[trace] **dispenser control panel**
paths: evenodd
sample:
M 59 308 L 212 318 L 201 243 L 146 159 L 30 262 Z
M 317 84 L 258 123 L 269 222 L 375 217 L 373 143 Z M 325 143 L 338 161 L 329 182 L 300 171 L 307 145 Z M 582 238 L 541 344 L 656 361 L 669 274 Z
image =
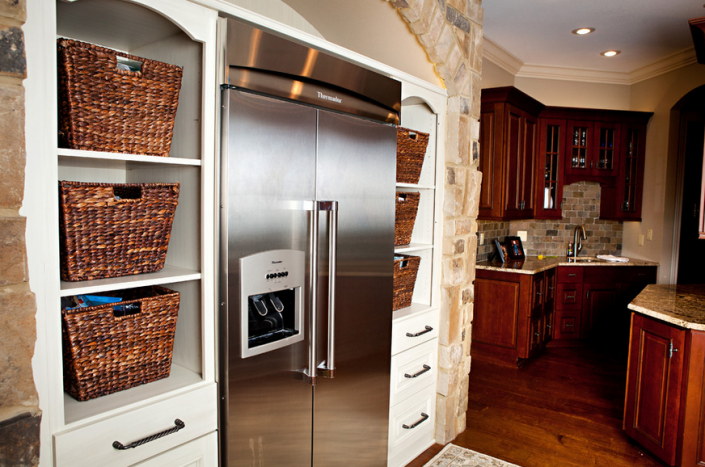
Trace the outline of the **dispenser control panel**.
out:
M 281 348 L 303 340 L 304 332 L 302 328 L 303 290 L 305 279 L 305 252 L 297 250 L 271 250 L 240 258 L 240 273 L 241 301 L 240 308 L 242 337 L 242 359 Z

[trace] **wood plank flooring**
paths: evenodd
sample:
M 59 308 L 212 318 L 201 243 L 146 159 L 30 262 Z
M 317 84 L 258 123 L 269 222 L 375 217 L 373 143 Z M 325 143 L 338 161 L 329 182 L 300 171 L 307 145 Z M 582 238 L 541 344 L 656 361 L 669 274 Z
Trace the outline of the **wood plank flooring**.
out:
M 637 447 L 631 444 L 621 428 L 626 380 L 626 346 L 613 347 L 587 345 L 579 347 L 552 347 L 520 369 L 507 368 L 473 360 L 470 376 L 466 431 L 459 435 L 452 443 L 525 467 L 582 467 L 586 466 L 633 467 L 659 467 L 658 463 Z M 421 467 L 443 448 L 438 444 L 428 449 L 407 467 Z

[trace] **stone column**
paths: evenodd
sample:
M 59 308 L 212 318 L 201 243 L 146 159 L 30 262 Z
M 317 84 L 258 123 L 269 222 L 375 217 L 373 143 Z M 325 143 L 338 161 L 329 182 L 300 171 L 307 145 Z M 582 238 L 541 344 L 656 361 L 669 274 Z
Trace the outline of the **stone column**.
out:
M 470 347 L 473 310 L 473 283 L 475 276 L 477 218 L 481 173 L 477 171 L 479 152 L 480 80 L 482 57 L 482 28 L 483 12 L 480 0 L 390 0 L 423 46 L 448 92 L 448 100 L 445 162 L 442 287 L 438 393 L 437 398 L 436 441 L 445 444 L 465 430 L 470 366 Z
M 28 285 L 25 236 L 26 222 L 18 213 L 23 199 L 25 170 L 24 95 L 23 80 L 26 76 L 26 65 L 22 25 L 26 19 L 26 0 L 0 0 L 0 467 L 36 466 L 39 459 L 39 430 L 41 417 L 32 371 L 32 359 L 36 337 L 36 300 Z

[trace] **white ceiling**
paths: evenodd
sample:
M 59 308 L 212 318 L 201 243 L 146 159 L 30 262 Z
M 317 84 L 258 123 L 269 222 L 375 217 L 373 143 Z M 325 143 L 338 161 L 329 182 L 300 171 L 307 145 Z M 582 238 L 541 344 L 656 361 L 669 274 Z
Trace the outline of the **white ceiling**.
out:
M 518 60 L 513 65 L 519 69 L 518 75 L 562 74 L 565 68 L 617 74 L 635 74 L 650 67 L 659 66 L 666 68 L 684 60 L 694 62 L 693 44 L 688 23 L 689 19 L 705 16 L 704 0 L 485 0 L 483 32 L 488 43 L 485 49 L 496 55 L 502 49 Z M 591 27 L 596 29 L 594 33 L 584 36 L 573 35 L 571 31 L 581 27 Z M 620 54 L 612 58 L 601 57 L 600 52 L 611 49 L 621 50 Z M 511 57 L 504 56 L 504 60 L 511 62 Z

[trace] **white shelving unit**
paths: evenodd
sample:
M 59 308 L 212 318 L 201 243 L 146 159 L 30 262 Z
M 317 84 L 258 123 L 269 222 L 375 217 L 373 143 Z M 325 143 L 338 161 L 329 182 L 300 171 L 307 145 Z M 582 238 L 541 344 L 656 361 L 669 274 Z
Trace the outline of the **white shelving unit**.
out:
M 395 247 L 395 253 L 415 255 L 421 258 L 411 306 L 394 311 L 391 366 L 389 439 L 388 466 L 393 467 L 404 466 L 435 442 L 435 407 L 438 355 L 438 336 L 440 297 L 442 202 L 444 163 L 443 137 L 445 133 L 446 95 L 444 91 L 433 92 L 403 81 L 401 126 L 429 134 L 429 142 L 418 184 L 397 184 L 397 191 L 420 193 L 419 206 L 410 245 Z
M 43 416 L 41 464 L 60 467 L 130 465 L 152 459 L 148 465 L 159 465 L 161 454 L 188 443 L 184 451 L 213 450 L 193 458 L 209 459 L 208 465 L 216 465 L 217 390 L 215 380 L 215 202 L 216 34 L 217 12 L 184 0 L 98 0 L 74 2 L 28 1 L 28 21 L 26 25 L 29 76 L 26 84 L 35 90 L 27 96 L 27 142 L 29 174 L 25 211 L 28 221 L 30 281 L 38 302 L 38 343 L 34 365 Z M 56 38 L 64 37 L 183 67 L 183 74 L 170 157 L 159 157 L 57 148 L 57 99 Z M 79 294 L 121 290 L 158 284 L 181 293 L 170 377 L 83 402 L 77 401 L 63 391 L 62 348 L 60 298 Z M 180 194 L 164 269 L 154 273 L 78 282 L 66 282 L 59 280 L 58 180 L 111 183 L 180 183 Z M 175 418 L 184 421 L 185 428 L 135 449 L 120 451 L 112 447 L 113 440 L 127 444 L 173 427 Z

